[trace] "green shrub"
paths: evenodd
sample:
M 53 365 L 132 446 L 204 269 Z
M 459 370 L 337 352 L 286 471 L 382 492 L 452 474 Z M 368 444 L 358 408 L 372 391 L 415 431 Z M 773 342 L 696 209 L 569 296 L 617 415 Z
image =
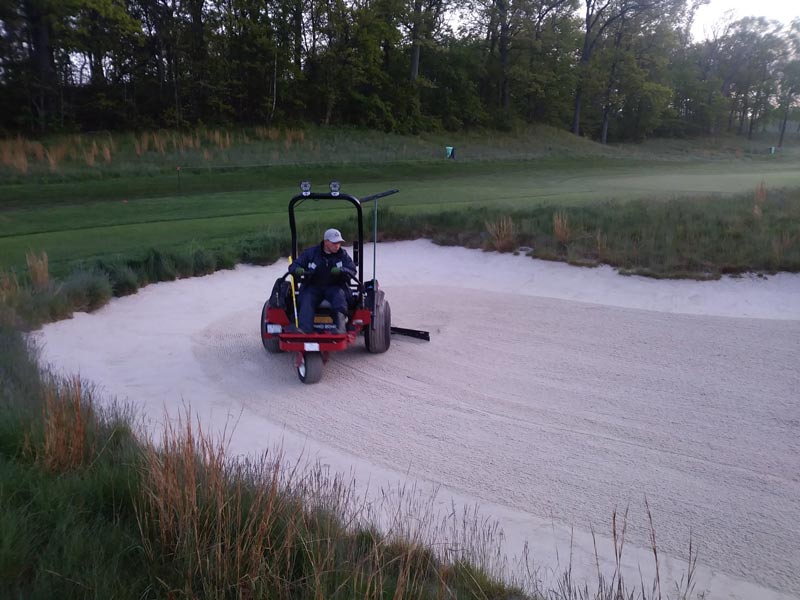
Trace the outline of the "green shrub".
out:
M 146 255 L 141 267 L 141 271 L 144 276 L 147 283 L 153 283 L 161 281 L 171 281 L 176 279 L 177 272 L 171 257 L 156 249 L 150 249 Z
M 167 256 L 173 265 L 178 278 L 186 278 L 194 275 L 194 264 L 191 250 L 185 250 L 172 252 Z
M 20 319 L 31 327 L 36 327 L 44 323 L 60 320 L 71 316 L 73 309 L 71 303 L 60 287 L 51 285 L 46 289 L 34 292 L 27 288 L 20 292 L 14 309 Z
M 266 265 L 274 263 L 282 254 L 282 244 L 281 240 L 274 236 L 269 234 L 263 234 L 254 238 L 246 239 L 240 242 L 239 251 L 239 256 L 242 262 L 259 265 Z
M 96 268 L 106 273 L 110 282 L 112 287 L 113 295 L 119 297 L 135 293 L 139 287 L 139 279 L 133 269 L 126 263 L 119 261 L 108 261 L 98 260 L 96 266 Z
M 225 247 L 214 251 L 213 256 L 217 269 L 232 269 L 236 266 L 237 258 L 235 251 L 229 247 Z
M 92 311 L 106 304 L 113 295 L 113 288 L 108 276 L 104 271 L 94 270 L 79 270 L 72 273 L 61 285 L 61 289 L 73 311 Z
M 217 267 L 217 259 L 213 253 L 201 247 L 193 245 L 191 252 L 192 269 L 194 275 L 203 275 L 213 273 Z

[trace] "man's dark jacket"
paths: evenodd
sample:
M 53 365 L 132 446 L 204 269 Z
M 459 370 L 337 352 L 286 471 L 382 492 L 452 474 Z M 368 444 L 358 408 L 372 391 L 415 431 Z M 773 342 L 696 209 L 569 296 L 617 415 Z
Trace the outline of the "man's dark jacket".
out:
M 341 247 L 336 253 L 330 254 L 325 253 L 323 243 L 321 243 L 303 251 L 288 269 L 293 275 L 297 267 L 303 267 L 306 272 L 306 283 L 313 286 L 324 287 L 346 284 L 346 278 L 343 274 L 347 274 L 355 278 L 357 274 L 355 264 L 345 250 Z M 342 274 L 334 275 L 330 271 L 335 267 L 339 267 Z

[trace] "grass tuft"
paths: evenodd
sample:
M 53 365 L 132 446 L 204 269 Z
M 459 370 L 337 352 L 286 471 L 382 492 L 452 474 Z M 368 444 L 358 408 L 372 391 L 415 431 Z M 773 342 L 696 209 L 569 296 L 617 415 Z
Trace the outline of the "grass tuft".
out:
M 0 304 L 4 304 L 9 305 L 15 303 L 16 299 L 19 295 L 20 291 L 20 285 L 15 272 L 11 271 L 6 271 L 0 270 Z
M 172 257 L 157 249 L 149 249 L 142 264 L 142 273 L 146 282 L 172 281 L 176 279 L 178 274 Z
M 44 291 L 49 287 L 50 283 L 49 267 L 48 256 L 46 252 L 39 254 L 31 251 L 26 254 L 26 261 L 31 282 L 35 290 L 40 291 Z
M 105 273 L 112 287 L 112 292 L 114 296 L 119 297 L 135 293 L 139 287 L 139 281 L 137 275 L 131 267 L 120 260 L 105 260 L 101 259 L 96 262 L 96 269 Z
M 52 385 L 45 387 L 43 417 L 44 441 L 41 454 L 38 458 L 47 470 L 54 472 L 64 472 L 74 470 L 82 466 L 93 450 L 87 429 L 95 417 L 92 405 L 85 395 L 80 378 L 74 377 L 67 380 L 60 386 Z
M 488 232 L 491 248 L 500 252 L 510 252 L 518 248 L 516 228 L 512 219 L 510 216 L 506 216 L 492 222 L 487 221 L 485 224 Z
M 113 294 L 113 287 L 107 272 L 96 270 L 77 270 L 62 282 L 62 290 L 73 311 L 91 312 L 105 305 L 111 298 Z
M 192 261 L 193 272 L 194 276 L 210 274 L 216 271 L 217 267 L 217 258 L 215 254 L 205 249 L 194 244 L 190 248 L 191 259 Z
M 568 244 L 571 238 L 571 232 L 569 224 L 569 219 L 566 213 L 560 211 L 553 214 L 553 230 L 555 239 L 564 247 Z

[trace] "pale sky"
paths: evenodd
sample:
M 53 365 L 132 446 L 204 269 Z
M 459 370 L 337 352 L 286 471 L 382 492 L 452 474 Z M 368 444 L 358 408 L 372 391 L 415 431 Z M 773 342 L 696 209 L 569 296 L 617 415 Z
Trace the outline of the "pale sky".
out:
M 693 37 L 697 40 L 705 39 L 715 22 L 723 18 L 726 11 L 733 10 L 735 19 L 751 16 L 760 16 L 779 21 L 787 25 L 794 19 L 800 17 L 800 3 L 796 0 L 710 0 L 709 4 L 701 7 L 697 12 L 692 30 Z

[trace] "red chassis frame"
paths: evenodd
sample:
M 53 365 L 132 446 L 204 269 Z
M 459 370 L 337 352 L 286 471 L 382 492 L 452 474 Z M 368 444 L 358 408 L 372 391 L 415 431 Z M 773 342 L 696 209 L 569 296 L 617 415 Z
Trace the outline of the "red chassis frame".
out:
M 355 343 L 365 326 L 369 325 L 371 321 L 371 312 L 365 308 L 360 308 L 355 310 L 350 321 L 351 327 L 345 334 L 335 333 L 298 333 L 282 332 L 278 334 L 262 333 L 264 339 L 278 338 L 280 350 L 284 352 L 294 352 L 298 353 L 296 361 L 299 366 L 303 352 L 313 351 L 322 353 L 323 362 L 327 362 L 330 353 L 344 350 Z M 266 318 L 266 323 L 286 327 L 291 325 L 286 310 L 279 308 L 267 307 Z

